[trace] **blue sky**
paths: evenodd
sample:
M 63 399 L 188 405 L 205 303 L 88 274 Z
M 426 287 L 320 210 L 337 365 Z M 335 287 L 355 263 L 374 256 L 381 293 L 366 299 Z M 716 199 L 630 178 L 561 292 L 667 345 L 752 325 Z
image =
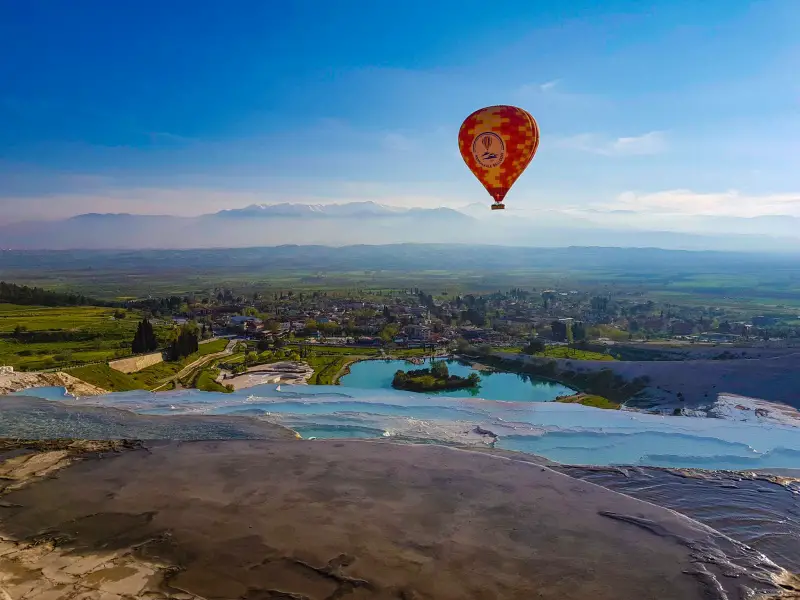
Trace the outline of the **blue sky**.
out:
M 664 0 L 660 2 L 575 0 L 564 2 L 521 0 L 492 3 L 471 1 L 251 2 L 0 0 L 0 222 L 93 211 L 195 214 L 261 202 L 337 202 L 367 200 L 406 206 L 458 206 L 491 201 L 458 156 L 456 137 L 461 120 L 478 107 L 499 103 L 521 105 L 538 119 L 542 137 L 538 155 L 507 198 L 509 208 L 531 212 L 549 210 L 614 217 L 620 209 L 648 219 L 661 216 L 800 214 L 800 77 L 800 4 L 795 0 Z

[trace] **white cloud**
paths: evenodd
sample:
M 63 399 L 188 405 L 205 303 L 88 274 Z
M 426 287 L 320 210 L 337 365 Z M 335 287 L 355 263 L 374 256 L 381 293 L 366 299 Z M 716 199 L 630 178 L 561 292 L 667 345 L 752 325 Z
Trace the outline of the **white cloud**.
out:
M 563 148 L 577 150 L 607 156 L 623 156 L 652 155 L 664 152 L 667 147 L 664 131 L 652 131 L 642 135 L 628 137 L 608 138 L 597 134 L 587 133 L 566 137 L 556 140 L 556 145 Z
M 547 92 L 554 89 L 560 82 L 560 81 L 561 80 L 558 79 L 550 81 L 544 83 L 539 86 L 539 89 L 543 92 Z
M 598 110 L 613 104 L 610 98 L 595 94 L 570 90 L 562 79 L 553 79 L 547 81 L 524 84 L 511 91 L 508 98 L 523 105 L 530 104 L 537 107 L 536 111 L 555 109 L 561 112 L 566 111 L 572 111 L 582 109 L 587 110 L 591 109 Z
M 567 96 L 568 94 L 561 89 L 561 79 L 555 79 L 540 83 L 530 83 L 520 86 L 517 90 L 517 95 L 524 97 L 540 96 L 544 94 L 555 94 Z
M 621 194 L 612 202 L 594 205 L 605 210 L 624 210 L 640 213 L 691 216 L 710 216 L 751 217 L 775 215 L 786 215 L 800 217 L 800 193 L 764 195 L 746 195 L 735 190 L 715 193 L 701 193 L 685 189 L 678 189 L 649 193 L 640 193 L 629 191 Z

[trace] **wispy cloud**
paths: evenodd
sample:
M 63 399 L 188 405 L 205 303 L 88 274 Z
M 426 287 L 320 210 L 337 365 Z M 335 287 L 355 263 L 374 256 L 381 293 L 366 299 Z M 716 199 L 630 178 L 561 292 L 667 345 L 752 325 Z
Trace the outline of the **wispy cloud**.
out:
M 594 205 L 605 210 L 622 210 L 639 213 L 692 216 L 713 216 L 748 217 L 786 215 L 800 217 L 800 193 L 764 195 L 747 195 L 735 190 L 716 193 L 702 193 L 684 189 L 677 189 L 650 193 L 639 193 L 630 191 L 620 194 L 614 201 Z
M 563 109 L 568 106 L 573 111 L 581 107 L 588 109 L 589 107 L 598 108 L 606 107 L 613 103 L 608 98 L 592 93 L 571 89 L 563 79 L 557 78 L 551 80 L 531 82 L 522 85 L 511 91 L 510 96 L 515 101 L 523 104 L 536 103 L 540 109 L 547 107 Z
M 405 152 L 413 150 L 417 144 L 412 138 L 404 134 L 396 132 L 391 132 L 384 135 L 382 142 L 384 147 L 389 150 L 394 151 Z
M 653 131 L 637 136 L 610 138 L 597 134 L 587 133 L 564 137 L 555 142 L 559 147 L 607 156 L 623 156 L 652 155 L 664 152 L 667 148 L 667 142 L 664 132 L 658 131 Z
M 533 96 L 548 93 L 552 94 L 557 92 L 561 94 L 568 94 L 565 90 L 561 89 L 561 79 L 548 80 L 550 81 L 524 84 L 517 89 L 517 95 L 522 96 Z
M 539 88 L 543 92 L 547 92 L 555 89 L 561 80 L 557 79 L 540 84 Z

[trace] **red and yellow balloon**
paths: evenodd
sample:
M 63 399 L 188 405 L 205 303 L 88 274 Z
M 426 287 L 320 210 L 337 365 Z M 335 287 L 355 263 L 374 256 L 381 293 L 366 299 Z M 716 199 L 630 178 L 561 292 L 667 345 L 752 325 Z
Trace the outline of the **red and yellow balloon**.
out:
M 539 144 L 539 130 L 535 119 L 526 111 L 515 106 L 501 105 L 483 108 L 474 112 L 463 122 L 458 135 L 459 149 L 466 164 L 494 199 L 493 210 L 505 208 L 503 201 L 508 191 L 533 159 Z

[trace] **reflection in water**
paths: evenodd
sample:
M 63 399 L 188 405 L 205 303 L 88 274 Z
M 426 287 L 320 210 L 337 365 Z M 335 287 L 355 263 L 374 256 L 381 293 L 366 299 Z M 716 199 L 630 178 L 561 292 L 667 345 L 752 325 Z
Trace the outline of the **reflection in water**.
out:
M 530 375 L 497 371 L 484 371 L 473 369 L 471 363 L 456 359 L 446 360 L 450 374 L 465 377 L 476 372 L 481 378 L 481 382 L 477 388 L 466 388 L 437 392 L 436 396 L 479 398 L 503 401 L 524 402 L 550 402 L 560 395 L 571 395 L 575 391 L 558 383 L 540 379 Z M 342 387 L 364 390 L 391 390 L 393 376 L 397 370 L 403 370 L 427 368 L 428 364 L 415 365 L 403 360 L 369 360 L 352 364 L 348 373 L 341 378 L 340 383 Z

